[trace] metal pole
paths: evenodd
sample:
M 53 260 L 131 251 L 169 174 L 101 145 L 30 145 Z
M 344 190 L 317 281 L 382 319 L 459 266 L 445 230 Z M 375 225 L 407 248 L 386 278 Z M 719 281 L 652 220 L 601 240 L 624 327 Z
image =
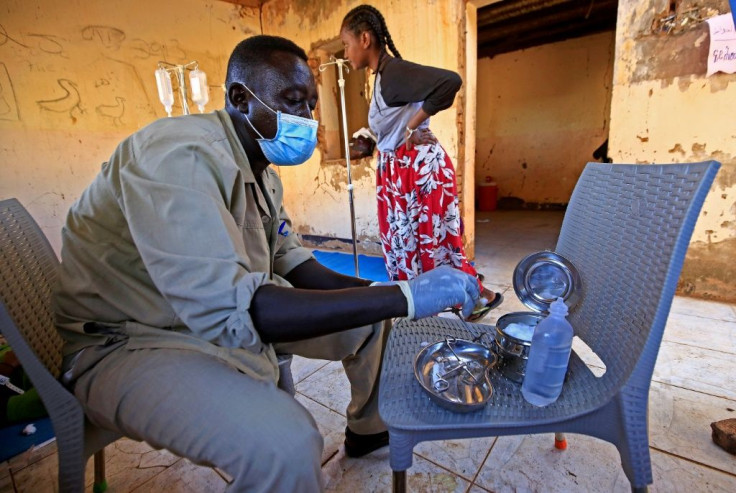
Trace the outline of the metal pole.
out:
M 177 65 L 176 68 L 177 77 L 178 77 L 180 97 L 182 105 L 183 113 L 184 114 L 189 116 L 190 112 L 187 101 L 186 90 L 186 84 L 185 80 L 184 73 L 185 66 L 181 65 Z
M 353 188 L 351 176 L 351 167 L 349 141 L 346 114 L 345 96 L 344 93 L 345 80 L 343 74 L 343 66 L 347 61 L 343 59 L 333 59 L 333 60 L 320 66 L 320 70 L 323 71 L 323 67 L 336 63 L 338 70 L 338 83 L 340 90 L 341 107 L 344 141 L 345 155 L 347 167 L 347 187 L 349 200 L 353 248 L 353 252 L 356 277 L 360 277 L 359 270 L 359 264 L 357 250 L 355 218 L 353 195 Z

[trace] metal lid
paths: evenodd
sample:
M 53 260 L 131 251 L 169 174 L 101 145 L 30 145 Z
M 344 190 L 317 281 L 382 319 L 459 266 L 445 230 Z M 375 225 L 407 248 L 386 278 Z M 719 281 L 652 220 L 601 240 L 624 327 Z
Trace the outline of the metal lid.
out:
M 522 303 L 535 311 L 548 311 L 550 304 L 559 297 L 563 298 L 568 308 L 574 307 L 580 299 L 581 278 L 577 270 L 569 260 L 552 251 L 543 251 L 529 255 L 520 261 L 514 270 L 513 281 L 514 290 Z

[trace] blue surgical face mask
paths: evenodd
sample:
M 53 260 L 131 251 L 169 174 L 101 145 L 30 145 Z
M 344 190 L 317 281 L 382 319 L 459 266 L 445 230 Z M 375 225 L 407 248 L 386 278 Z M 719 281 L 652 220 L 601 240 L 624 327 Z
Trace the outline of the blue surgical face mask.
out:
M 277 131 L 273 138 L 267 139 L 255 128 L 246 115 L 247 122 L 260 138 L 257 141 L 264 155 L 268 161 L 276 165 L 295 165 L 302 164 L 310 158 L 317 144 L 317 137 L 318 121 L 289 114 L 285 114 L 280 111 L 275 111 L 267 105 L 248 88 L 244 86 L 257 100 L 277 116 Z

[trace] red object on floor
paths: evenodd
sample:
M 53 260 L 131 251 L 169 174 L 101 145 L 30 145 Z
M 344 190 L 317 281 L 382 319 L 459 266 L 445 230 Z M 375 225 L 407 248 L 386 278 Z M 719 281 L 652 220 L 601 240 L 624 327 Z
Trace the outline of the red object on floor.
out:
M 496 182 L 489 176 L 485 176 L 485 182 L 477 184 L 476 191 L 477 209 L 480 211 L 488 212 L 496 210 L 498 190 Z
M 559 439 L 555 438 L 555 448 L 559 450 L 566 450 L 567 448 L 567 442 L 566 438 L 561 439 L 563 440 L 557 440 Z

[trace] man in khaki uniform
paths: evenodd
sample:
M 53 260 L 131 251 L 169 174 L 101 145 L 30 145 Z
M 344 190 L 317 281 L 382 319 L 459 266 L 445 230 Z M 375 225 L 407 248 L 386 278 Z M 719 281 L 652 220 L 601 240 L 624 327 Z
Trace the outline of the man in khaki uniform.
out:
M 63 232 L 61 280 L 56 298 L 57 325 L 66 342 L 63 379 L 81 401 L 91 422 L 203 464 L 216 465 L 232 476 L 231 491 L 320 491 L 322 439 L 311 416 L 292 396 L 278 388 L 277 352 L 342 361 L 351 386 L 351 401 L 347 409 L 346 454 L 358 457 L 387 444 L 388 436 L 377 411 L 378 375 L 388 319 L 401 316 L 420 318 L 460 304 L 468 316 L 479 296 L 476 280 L 458 270 L 438 268 L 411 281 L 369 286 L 371 281 L 340 275 L 320 265 L 298 240 L 282 202 L 283 186 L 270 164 L 285 165 L 304 163 L 315 149 L 317 123 L 310 117 L 318 96 L 304 51 L 285 38 L 255 35 L 237 45 L 228 63 L 226 108 L 209 114 L 160 119 L 125 139 L 70 210 Z

